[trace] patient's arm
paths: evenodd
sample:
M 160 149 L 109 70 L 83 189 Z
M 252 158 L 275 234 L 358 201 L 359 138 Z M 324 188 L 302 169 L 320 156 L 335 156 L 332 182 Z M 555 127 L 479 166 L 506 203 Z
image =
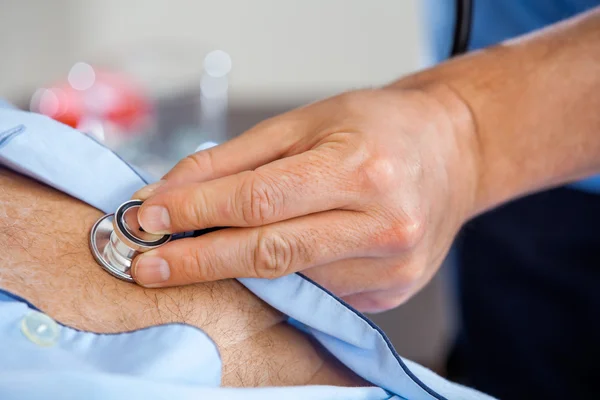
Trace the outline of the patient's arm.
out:
M 329 356 L 318 346 L 301 333 L 283 322 L 284 316 L 260 300 L 236 281 L 229 280 L 177 288 L 147 289 L 115 279 L 102 270 L 91 257 L 87 242 L 89 228 L 102 215 L 99 211 L 61 193 L 16 174 L 0 168 L 0 275 L 0 287 L 23 297 L 60 322 L 78 329 L 100 332 L 119 332 L 172 322 L 184 322 L 201 328 L 217 343 L 223 360 L 223 386 L 240 386 L 323 384 L 353 386 L 367 384 Z

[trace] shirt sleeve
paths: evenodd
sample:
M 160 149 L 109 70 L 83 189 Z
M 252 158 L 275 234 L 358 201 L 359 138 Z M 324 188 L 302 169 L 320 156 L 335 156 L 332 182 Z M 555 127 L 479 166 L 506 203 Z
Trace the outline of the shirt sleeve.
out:
M 8 102 L 0 98 L 0 109 L 4 108 L 9 109 L 14 109 L 14 106 Z
M 39 114 L 18 110 L 14 108 L 0 107 L 0 164 L 44 183 L 83 201 L 107 213 L 113 213 L 123 200 L 128 198 L 136 191 L 148 183 L 148 177 L 143 176 L 112 151 L 91 137 L 61 123 Z

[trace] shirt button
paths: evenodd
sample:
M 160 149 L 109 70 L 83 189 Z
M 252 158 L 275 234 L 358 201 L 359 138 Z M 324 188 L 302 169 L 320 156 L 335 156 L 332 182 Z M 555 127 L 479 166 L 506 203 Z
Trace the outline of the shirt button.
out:
M 45 314 L 37 311 L 31 311 L 21 320 L 21 331 L 30 341 L 40 346 L 48 347 L 49 346 L 53 346 L 58 340 L 60 336 L 60 326 L 51 318 Z

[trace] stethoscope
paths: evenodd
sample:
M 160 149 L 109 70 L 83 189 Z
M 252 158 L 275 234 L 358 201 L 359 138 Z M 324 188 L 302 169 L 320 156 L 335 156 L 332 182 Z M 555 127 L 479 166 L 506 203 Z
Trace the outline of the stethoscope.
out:
M 220 227 L 210 228 L 177 234 L 158 235 L 149 233 L 143 230 L 138 221 L 138 213 L 143 202 L 139 200 L 129 200 L 118 207 L 114 214 L 107 214 L 101 217 L 93 226 L 90 232 L 89 243 L 92 254 L 96 260 L 107 272 L 115 277 L 128 282 L 134 282 L 131 273 L 131 266 L 134 257 L 140 253 L 146 252 L 159 247 L 173 240 L 190 237 L 197 237 L 223 228 Z
M 119 206 L 114 214 L 107 214 L 100 218 L 93 226 L 90 233 L 90 245 L 92 253 L 97 262 L 110 274 L 120 279 L 130 282 L 134 282 L 130 272 L 132 261 L 137 254 L 151 250 L 171 241 L 172 235 L 156 235 L 145 232 L 139 224 L 137 216 L 142 200 L 130 200 Z
M 450 53 L 450 58 L 467 52 L 468 48 L 472 24 L 472 20 L 473 0 L 455 0 L 455 23 L 452 46 Z
M 199 236 L 220 229 L 219 227 L 172 235 L 158 235 L 145 232 L 139 224 L 137 215 L 142 204 L 141 200 L 129 200 L 118 207 L 114 214 L 107 214 L 100 218 L 93 226 L 90 232 L 90 248 L 95 259 L 106 271 L 115 277 L 128 282 L 134 282 L 130 272 L 133 258 L 140 253 L 146 252 L 159 247 L 173 240 L 182 238 Z M 450 57 L 456 56 L 466 52 L 468 47 L 472 21 L 472 0 L 456 0 L 456 20 Z

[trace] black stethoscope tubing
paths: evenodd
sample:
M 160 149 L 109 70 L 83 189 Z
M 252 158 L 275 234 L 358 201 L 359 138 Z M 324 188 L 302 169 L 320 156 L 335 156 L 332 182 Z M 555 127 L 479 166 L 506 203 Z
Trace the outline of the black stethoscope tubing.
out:
M 452 47 L 450 53 L 450 57 L 452 57 L 465 53 L 468 49 L 472 25 L 473 0 L 456 0 L 455 5 L 455 23 Z

